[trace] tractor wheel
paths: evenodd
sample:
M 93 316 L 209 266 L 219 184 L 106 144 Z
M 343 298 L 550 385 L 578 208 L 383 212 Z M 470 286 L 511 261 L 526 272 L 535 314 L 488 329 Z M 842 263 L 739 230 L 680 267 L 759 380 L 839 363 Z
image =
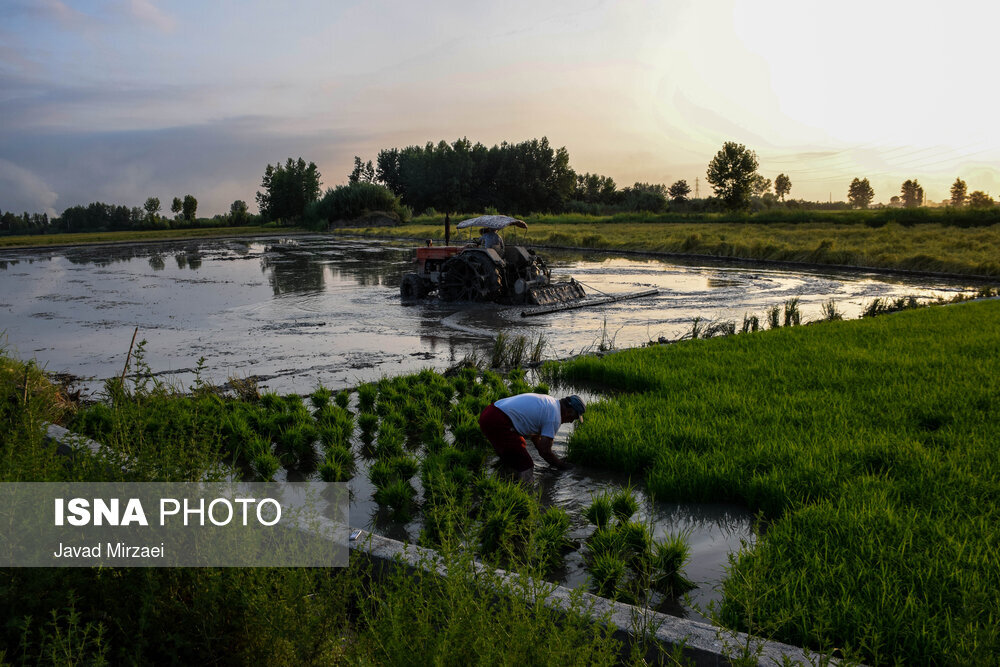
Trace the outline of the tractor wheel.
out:
M 422 298 L 426 295 L 426 290 L 423 281 L 420 276 L 414 273 L 408 273 L 403 276 L 400 286 L 400 294 L 402 299 L 407 300 L 414 300 Z
M 485 254 L 476 252 L 464 252 L 449 259 L 443 264 L 439 290 L 440 298 L 445 301 L 488 301 L 500 296 L 502 283 L 499 269 Z

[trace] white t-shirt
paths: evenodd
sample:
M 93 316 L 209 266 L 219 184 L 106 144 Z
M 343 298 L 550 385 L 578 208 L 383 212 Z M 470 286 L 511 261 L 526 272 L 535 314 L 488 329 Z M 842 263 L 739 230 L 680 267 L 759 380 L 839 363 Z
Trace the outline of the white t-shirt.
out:
M 525 393 L 495 401 L 495 406 L 507 415 L 511 420 L 516 431 L 523 436 L 538 435 L 553 438 L 561 425 L 561 413 L 559 401 L 555 398 L 546 394 Z

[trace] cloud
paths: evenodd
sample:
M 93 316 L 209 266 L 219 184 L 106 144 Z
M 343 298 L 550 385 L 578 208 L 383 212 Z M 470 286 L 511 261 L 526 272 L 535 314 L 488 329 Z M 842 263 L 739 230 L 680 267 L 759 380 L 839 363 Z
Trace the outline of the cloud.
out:
M 132 17 L 146 24 L 151 25 L 160 30 L 166 33 L 172 32 L 176 28 L 177 22 L 173 17 L 165 13 L 160 9 L 150 0 L 128 0 L 127 6 L 127 10 Z
M 328 164 L 348 154 L 356 137 L 325 131 L 294 133 L 276 130 L 265 117 L 224 118 L 214 122 L 152 130 L 105 132 L 81 132 L 75 131 L 19 133 L 0 138 L 0 207 L 7 208 L 32 212 L 55 207 L 57 214 L 69 207 L 97 201 L 138 207 L 151 195 L 168 202 L 172 197 L 191 194 L 199 200 L 199 214 L 207 216 L 226 212 L 234 199 L 246 200 L 252 207 L 266 164 L 300 156 L 319 164 L 325 186 L 344 180 Z M 34 174 L 45 174 L 44 181 Z
M 56 214 L 54 206 L 58 196 L 42 179 L 32 172 L 4 159 L 0 159 L 0 209 L 16 212 L 44 212 L 51 216 Z

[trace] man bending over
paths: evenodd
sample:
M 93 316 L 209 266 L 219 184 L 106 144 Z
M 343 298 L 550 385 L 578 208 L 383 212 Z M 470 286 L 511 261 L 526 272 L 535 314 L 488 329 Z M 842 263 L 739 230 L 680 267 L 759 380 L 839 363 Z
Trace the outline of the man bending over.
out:
M 567 469 L 572 466 L 552 452 L 553 440 L 561 424 L 581 420 L 586 407 L 577 394 L 559 399 L 544 394 L 526 393 L 498 400 L 483 410 L 479 418 L 479 424 L 482 432 L 489 441 L 503 464 L 515 471 L 521 480 L 531 481 L 534 464 L 526 448 L 525 438 L 530 439 L 541 457 L 550 465 L 559 469 Z

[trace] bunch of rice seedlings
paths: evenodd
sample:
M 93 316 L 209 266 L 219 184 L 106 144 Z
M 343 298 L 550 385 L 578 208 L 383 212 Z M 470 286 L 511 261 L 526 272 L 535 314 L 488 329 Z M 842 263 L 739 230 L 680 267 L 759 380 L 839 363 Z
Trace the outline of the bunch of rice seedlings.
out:
M 263 481 L 268 481 L 272 479 L 275 473 L 281 467 L 281 463 L 277 456 L 273 453 L 270 442 L 259 436 L 254 436 L 248 443 L 250 466 L 257 479 Z
M 345 389 L 338 392 L 335 397 L 335 404 L 343 410 L 347 410 L 349 405 L 350 397 L 350 391 Z
M 592 498 L 592 502 L 587 508 L 584 513 L 585 518 L 599 529 L 606 527 L 609 523 L 613 513 L 610 495 L 607 491 Z
M 559 508 L 551 507 L 541 514 L 534 537 L 534 560 L 544 572 L 549 572 L 563 565 L 564 559 L 564 552 L 570 545 L 567 535 L 570 525 L 570 519 L 567 513 Z
M 317 409 L 323 408 L 329 404 L 330 399 L 333 394 L 332 390 L 326 388 L 320 385 L 313 393 L 309 395 L 309 399 L 312 405 Z
M 533 366 L 541 363 L 545 348 L 547 346 L 547 342 L 543 334 L 539 334 L 530 347 L 528 354 L 529 361 Z
M 401 456 L 404 452 L 405 434 L 393 421 L 383 420 L 379 427 L 375 448 L 376 456 L 381 459 L 396 456 Z
M 262 408 L 267 411 L 270 412 L 282 411 L 285 407 L 281 397 L 277 394 L 273 392 L 267 392 L 261 396 L 259 403 Z
M 472 449 L 485 447 L 489 444 L 479 427 L 478 418 L 472 414 L 466 411 L 457 409 L 453 414 L 452 427 L 452 434 L 455 447 L 462 449 Z
M 442 413 L 440 409 L 430 406 L 418 420 L 418 428 L 420 440 L 430 449 L 437 446 L 444 441 L 445 429 Z
M 319 473 L 322 479 L 327 482 L 346 482 L 354 476 L 355 463 L 353 453 L 349 447 L 339 446 L 333 446 L 326 449 L 323 462 L 319 468 Z
M 759 317 L 755 314 L 747 315 L 746 313 L 743 318 L 743 323 L 741 329 L 741 333 L 748 333 L 757 332 L 760 328 L 760 324 Z
M 596 594 L 611 599 L 615 599 L 623 588 L 626 581 L 626 574 L 627 566 L 625 560 L 620 555 L 613 552 L 602 552 L 593 557 L 588 568 L 591 575 L 592 588 Z
M 651 563 L 653 571 L 652 582 L 653 589 L 665 595 L 676 596 L 694 588 L 695 584 L 680 572 L 690 557 L 690 549 L 686 540 L 680 535 L 668 535 L 664 540 L 656 543 L 652 555 Z
M 494 339 L 489 354 L 489 364 L 491 368 L 498 368 L 504 365 L 504 362 L 507 356 L 508 340 L 507 334 L 500 330 Z
M 769 329 L 778 329 L 781 325 L 781 307 L 777 305 L 767 308 L 766 317 Z
M 523 553 L 524 547 L 537 518 L 538 510 L 537 502 L 523 486 L 517 482 L 483 478 L 477 486 L 481 496 L 480 515 L 481 526 L 479 539 L 481 552 L 487 555 L 495 554 L 508 555 Z
M 239 461 L 246 461 L 250 459 L 249 442 L 258 435 L 251 425 L 247 413 L 242 410 L 233 410 L 225 419 L 220 428 L 223 447 L 223 453 Z
M 277 440 L 277 448 L 283 464 L 287 467 L 294 467 L 304 470 L 310 470 L 314 468 L 317 462 L 317 453 L 314 444 L 317 438 L 317 431 L 311 424 L 303 422 L 296 422 L 281 431 Z
M 728 320 L 721 321 L 713 321 L 701 331 L 701 338 L 706 339 L 712 338 L 718 336 L 727 336 L 735 334 L 735 322 Z
M 369 412 L 363 412 L 358 415 L 358 425 L 360 429 L 362 442 L 369 445 L 373 442 L 375 433 L 377 429 L 379 420 L 376 414 Z
M 784 319 L 783 326 L 787 327 L 792 326 L 799 326 L 801 323 L 801 315 L 799 309 L 799 298 L 794 298 L 784 303 Z
M 624 522 L 629 520 L 638 510 L 638 503 L 634 496 L 631 488 L 623 488 L 610 495 L 610 502 L 613 514 L 619 522 Z
M 548 383 L 541 382 L 533 387 L 532 390 L 533 393 L 542 394 L 550 394 L 550 387 Z
M 371 413 L 374 409 L 375 404 L 378 392 L 376 386 L 370 383 L 366 383 L 359 386 L 357 390 L 358 396 L 358 408 L 361 413 Z
M 822 309 L 823 319 L 827 321 L 835 321 L 843 319 L 843 314 L 838 310 L 836 302 L 834 299 L 830 299 L 822 304 Z
M 320 430 L 321 438 L 326 445 L 332 442 L 349 443 L 354 431 L 354 420 L 351 414 L 339 406 L 327 405 L 317 411 L 314 415 L 315 421 Z
M 389 482 L 384 486 L 377 489 L 374 495 L 376 502 L 387 507 L 392 510 L 391 516 L 394 521 L 407 522 L 412 518 L 412 513 L 416 491 L 409 481 L 401 479 L 396 479 Z
M 484 389 L 484 393 L 488 394 L 491 402 L 509 396 L 510 393 L 503 377 L 497 373 L 492 371 L 486 371 L 482 374 L 481 381 L 481 385 Z

